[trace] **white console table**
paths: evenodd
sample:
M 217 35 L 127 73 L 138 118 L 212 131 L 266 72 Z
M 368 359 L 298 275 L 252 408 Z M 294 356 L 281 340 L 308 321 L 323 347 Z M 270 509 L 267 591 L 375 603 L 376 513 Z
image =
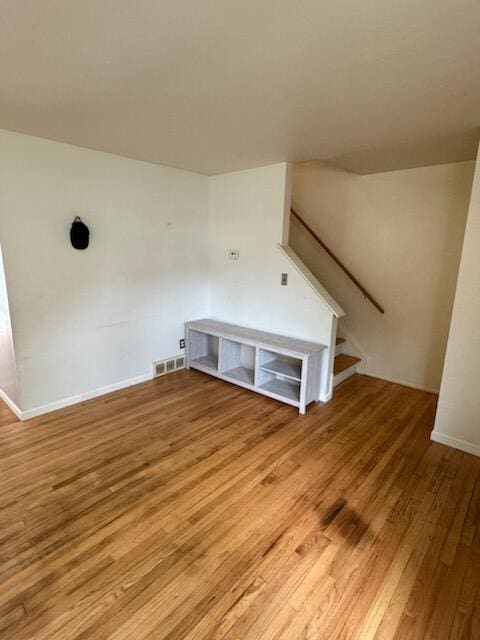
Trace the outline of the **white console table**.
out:
M 255 330 L 209 319 L 186 322 L 186 368 L 194 368 L 245 388 L 299 408 L 299 412 L 303 414 L 308 403 L 319 400 L 322 351 L 327 348 L 323 345 L 285 336 Z

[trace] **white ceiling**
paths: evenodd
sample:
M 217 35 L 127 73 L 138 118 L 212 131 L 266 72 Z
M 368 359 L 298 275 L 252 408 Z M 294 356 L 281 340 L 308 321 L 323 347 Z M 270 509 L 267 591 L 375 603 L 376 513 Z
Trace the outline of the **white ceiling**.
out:
M 480 121 L 480 0 L 20 0 L 0 0 L 0 127 L 132 157 L 211 174 L 287 160 L 292 161 L 338 157 L 365 150 L 408 145 L 427 139 L 471 135 L 472 141 Z

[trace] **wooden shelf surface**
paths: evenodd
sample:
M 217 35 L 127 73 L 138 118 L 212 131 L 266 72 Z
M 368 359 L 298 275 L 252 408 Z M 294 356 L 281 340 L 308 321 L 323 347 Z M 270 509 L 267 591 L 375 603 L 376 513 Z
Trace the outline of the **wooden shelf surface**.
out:
M 260 389 L 279 396 L 284 397 L 290 400 L 297 402 L 299 401 L 300 386 L 297 382 L 275 379 L 269 381 L 258 387 Z
M 276 358 L 264 364 L 260 365 L 260 369 L 273 373 L 282 375 L 299 382 L 301 379 L 301 360 L 297 363 Z
M 222 372 L 225 378 L 230 378 L 233 380 L 242 382 L 247 384 L 254 385 L 254 370 L 243 366 L 241 366 Z
M 218 370 L 218 357 L 212 354 L 208 354 L 208 355 L 197 358 L 192 361 L 192 362 L 200 365 L 204 367 L 207 367 L 216 371 Z

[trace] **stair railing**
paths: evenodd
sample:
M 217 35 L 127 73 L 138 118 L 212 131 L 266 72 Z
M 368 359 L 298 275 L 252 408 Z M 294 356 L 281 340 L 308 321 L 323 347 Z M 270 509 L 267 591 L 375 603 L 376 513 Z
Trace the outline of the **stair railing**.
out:
M 329 248 L 320 238 L 317 234 L 302 218 L 292 207 L 291 209 L 291 213 L 299 222 L 315 239 L 324 250 L 344 272 L 349 278 L 360 290 L 363 293 L 364 297 L 370 301 L 380 313 L 384 314 L 385 313 L 384 309 L 366 289 L 355 277 L 342 262 Z

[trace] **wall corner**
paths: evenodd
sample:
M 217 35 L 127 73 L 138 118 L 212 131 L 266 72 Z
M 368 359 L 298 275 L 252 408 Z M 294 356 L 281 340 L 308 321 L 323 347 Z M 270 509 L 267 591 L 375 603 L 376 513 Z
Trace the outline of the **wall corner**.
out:
M 283 247 L 287 247 L 289 243 L 290 223 L 291 216 L 290 215 L 292 192 L 292 163 L 286 163 L 285 183 L 284 202 L 284 212 L 283 219 L 281 243 Z

